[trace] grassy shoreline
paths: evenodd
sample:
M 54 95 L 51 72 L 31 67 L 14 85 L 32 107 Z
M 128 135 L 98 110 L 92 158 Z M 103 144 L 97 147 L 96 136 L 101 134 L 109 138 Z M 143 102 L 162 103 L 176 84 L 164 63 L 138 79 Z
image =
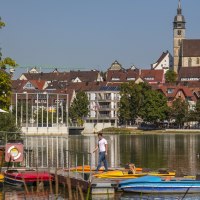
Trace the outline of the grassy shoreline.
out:
M 152 134 L 192 134 L 197 133 L 195 134 L 200 134 L 200 129 L 174 129 L 168 130 L 170 129 L 156 130 L 142 130 L 131 128 L 117 128 L 111 127 L 113 128 L 107 128 L 102 130 L 101 132 L 104 134 L 131 134 L 135 135 Z

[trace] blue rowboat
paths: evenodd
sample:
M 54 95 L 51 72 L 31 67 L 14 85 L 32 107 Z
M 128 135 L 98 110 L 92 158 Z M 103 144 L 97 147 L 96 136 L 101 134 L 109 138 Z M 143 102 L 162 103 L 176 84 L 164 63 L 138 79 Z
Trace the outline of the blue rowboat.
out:
M 181 193 L 181 194 L 188 193 L 200 193 L 200 182 L 199 180 L 189 179 L 176 179 L 176 178 L 169 180 L 165 180 L 159 177 L 153 176 L 145 176 L 139 178 L 127 180 L 119 183 L 119 189 L 124 191 L 125 192 L 145 193 L 178 193 L 176 194 Z

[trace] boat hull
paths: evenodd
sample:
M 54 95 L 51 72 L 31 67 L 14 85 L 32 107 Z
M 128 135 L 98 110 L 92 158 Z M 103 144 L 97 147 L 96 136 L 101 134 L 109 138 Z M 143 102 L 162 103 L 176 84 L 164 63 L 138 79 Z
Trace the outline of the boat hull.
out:
M 17 170 L 12 171 L 11 169 L 9 172 L 5 172 L 5 176 L 4 179 L 5 183 L 10 185 L 17 186 L 21 186 L 21 187 L 25 185 L 29 186 L 33 186 L 36 185 L 41 182 L 45 185 L 46 185 L 51 181 L 53 181 L 53 176 L 47 172 L 43 172 L 29 171 L 22 171 L 18 172 Z
M 191 179 L 180 179 L 164 180 L 159 177 L 148 176 L 135 179 L 119 182 L 119 189 L 126 192 L 145 193 L 164 193 L 166 194 L 171 193 L 175 194 L 175 193 L 179 194 L 179 193 L 183 194 L 188 193 L 200 193 L 200 181 Z
M 140 186 L 136 186 L 132 187 L 129 187 L 121 189 L 125 192 L 143 193 L 150 194 L 156 193 L 171 194 L 183 194 L 187 193 L 191 194 L 196 193 L 200 193 L 200 186 L 196 186 L 188 187 L 190 186 L 176 187 L 172 186 L 164 187 L 152 187 L 144 186 L 138 187 Z

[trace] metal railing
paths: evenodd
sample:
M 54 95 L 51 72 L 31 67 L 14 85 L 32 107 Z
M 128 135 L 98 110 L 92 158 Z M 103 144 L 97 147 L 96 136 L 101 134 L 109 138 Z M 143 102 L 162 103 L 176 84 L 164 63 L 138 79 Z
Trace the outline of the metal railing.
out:
M 81 169 L 82 176 L 85 181 L 85 178 L 86 180 L 85 175 L 88 170 L 87 171 L 85 170 L 85 166 L 86 164 L 89 165 L 89 174 L 87 173 L 89 176 L 87 179 L 87 181 L 91 181 L 92 167 L 92 154 L 89 152 L 80 152 L 69 150 L 65 150 L 65 158 L 66 164 L 68 171 L 68 176 L 70 176 L 70 172 L 73 171 L 75 171 L 75 178 L 77 179 L 78 172 L 80 172 L 80 170 L 78 170 L 78 166 L 81 166 L 82 171 Z M 75 159 L 75 162 L 73 166 L 72 159 L 76 158 Z M 78 159 L 79 157 L 79 161 Z

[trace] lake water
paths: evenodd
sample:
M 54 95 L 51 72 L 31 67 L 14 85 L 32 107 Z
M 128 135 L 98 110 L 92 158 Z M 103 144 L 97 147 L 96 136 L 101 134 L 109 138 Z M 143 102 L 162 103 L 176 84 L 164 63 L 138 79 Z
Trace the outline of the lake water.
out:
M 195 175 L 200 173 L 200 134 L 167 134 L 163 135 L 159 134 L 152 135 L 105 135 L 105 137 L 108 141 L 108 162 L 110 167 L 123 167 L 125 164 L 130 162 L 135 164 L 137 167 L 148 168 L 154 170 L 162 168 L 166 168 L 170 169 L 175 170 L 179 173 L 182 173 L 186 175 Z M 94 149 L 97 142 L 97 137 L 91 136 L 70 136 L 69 141 L 69 149 L 77 151 L 85 151 L 90 152 Z M 97 153 L 92 155 L 92 164 L 93 166 L 97 164 Z
M 180 174 L 189 175 L 193 175 L 200 174 L 200 134 L 146 134 L 142 135 L 105 135 L 105 137 L 108 141 L 108 159 L 109 167 L 124 167 L 125 164 L 130 162 L 135 164 L 138 167 L 146 168 L 154 170 L 157 170 L 161 168 L 165 168 L 173 170 Z M 97 143 L 97 137 L 91 135 L 89 136 L 70 136 L 67 138 L 63 138 L 64 142 L 60 139 L 56 138 L 52 139 L 38 139 L 39 143 L 36 144 L 32 141 L 37 141 L 36 138 L 27 140 L 26 143 L 30 150 L 34 152 L 34 147 L 39 147 L 39 150 L 34 154 L 38 159 L 37 163 L 40 164 L 41 160 L 44 160 L 44 166 L 46 163 L 54 165 L 57 161 L 62 166 L 62 156 L 63 150 L 71 150 L 79 152 L 92 152 Z M 162 196 L 156 195 L 143 197 L 131 194 L 121 194 L 117 196 L 109 199 L 119 199 L 123 200 L 134 199 L 182 199 L 182 196 Z M 97 164 L 98 158 L 98 152 L 92 155 L 91 163 L 94 168 Z M 82 156 L 77 156 L 77 162 L 80 166 L 83 163 Z M 183 199 L 200 199 L 200 196 L 187 196 Z M 89 164 L 89 156 L 85 156 L 84 159 L 85 164 Z M 76 157 L 72 155 L 71 160 L 71 164 L 75 164 Z M 97 196 L 92 198 L 102 200 L 104 196 Z M 31 155 L 28 159 L 28 164 L 31 159 Z M 40 153 L 46 151 L 45 155 Z M 53 148 L 59 149 L 56 152 Z M 44 146 L 48 144 L 48 149 Z M 46 158 L 46 153 L 49 157 Z
M 135 163 L 136 166 L 144 168 L 148 168 L 153 170 L 157 170 L 161 168 L 165 168 L 173 170 L 176 170 L 177 173 L 181 175 L 193 175 L 200 174 L 200 134 L 164 134 L 166 135 L 158 134 L 146 134 L 142 135 L 105 135 L 105 137 L 108 141 L 108 162 L 110 167 L 122 167 L 128 162 Z M 69 139 L 69 148 L 78 151 L 86 151 L 90 152 L 94 149 L 97 142 L 97 137 L 91 136 L 71 136 Z M 119 197 L 115 197 L 115 199 L 127 200 L 132 199 L 182 199 L 183 195 L 176 196 L 153 195 L 143 196 L 143 197 L 131 194 L 123 194 Z M 183 199 L 200 199 L 200 195 L 186 195 Z M 92 156 L 92 164 L 93 166 L 97 164 L 98 157 L 97 153 Z M 101 199 L 101 197 L 96 197 L 93 199 Z

